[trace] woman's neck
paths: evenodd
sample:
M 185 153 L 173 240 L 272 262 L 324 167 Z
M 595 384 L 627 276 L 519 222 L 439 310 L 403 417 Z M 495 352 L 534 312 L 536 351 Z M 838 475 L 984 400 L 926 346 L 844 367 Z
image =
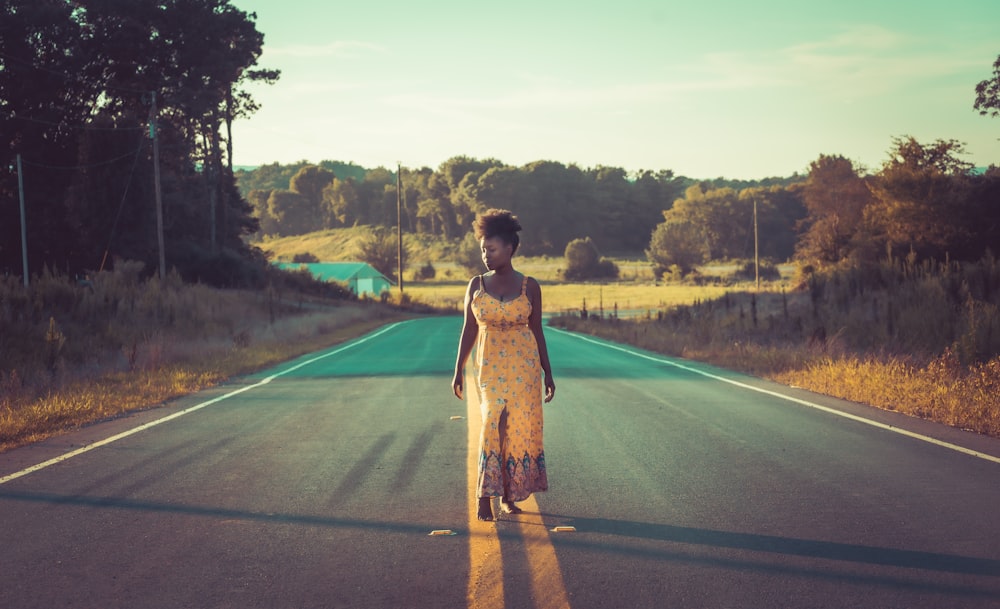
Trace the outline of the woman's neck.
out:
M 515 275 L 515 271 L 511 264 L 506 265 L 491 270 L 495 276 L 504 277 L 510 277 Z

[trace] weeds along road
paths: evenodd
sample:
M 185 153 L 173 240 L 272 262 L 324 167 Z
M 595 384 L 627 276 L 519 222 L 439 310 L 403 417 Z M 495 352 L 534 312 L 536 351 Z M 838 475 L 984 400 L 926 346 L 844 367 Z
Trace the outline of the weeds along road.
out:
M 469 479 L 478 413 L 474 405 L 453 398 L 449 388 L 460 319 L 431 318 L 389 326 L 366 337 L 140 415 L 92 427 L 52 441 L 0 455 L 0 605 L 8 609 L 66 607 L 193 608 L 473 607 L 506 608 L 797 607 L 996 607 L 1000 594 L 1000 442 L 792 390 L 734 374 L 547 329 L 558 391 L 546 410 L 546 447 L 551 490 L 524 503 L 525 514 L 488 524 L 475 521 Z

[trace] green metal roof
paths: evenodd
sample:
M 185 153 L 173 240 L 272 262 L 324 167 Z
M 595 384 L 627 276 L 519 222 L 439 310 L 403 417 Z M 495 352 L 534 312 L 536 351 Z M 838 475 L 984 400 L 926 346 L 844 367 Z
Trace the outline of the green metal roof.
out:
M 393 281 L 365 262 L 301 263 L 275 262 L 275 265 L 284 270 L 298 270 L 304 268 L 310 272 L 313 276 L 322 281 L 333 280 L 344 283 L 359 279 L 380 278 L 393 285 Z

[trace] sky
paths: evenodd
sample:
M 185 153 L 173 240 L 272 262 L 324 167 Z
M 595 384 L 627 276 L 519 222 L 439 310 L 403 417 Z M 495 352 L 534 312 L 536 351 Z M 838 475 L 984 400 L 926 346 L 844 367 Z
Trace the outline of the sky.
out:
M 235 165 L 332 160 L 373 167 L 435 168 L 455 156 L 491 159 L 518 166 L 542 159 L 585 168 L 611 165 L 631 172 L 668 170 L 692 178 L 759 179 L 805 173 L 820 155 L 840 155 L 873 173 L 887 160 L 894 138 L 912 136 L 925 145 L 940 139 L 964 142 L 967 160 L 981 167 L 1000 163 L 1000 118 L 983 117 L 973 109 L 976 83 L 993 77 L 993 64 L 1000 55 L 1000 1 L 839 0 L 832 2 L 769 0 L 603 0 L 507 0 L 503 2 L 384 0 L 230 0 L 231 4 L 256 16 L 257 29 L 264 34 L 264 51 L 257 65 L 283 72 L 277 84 L 247 87 L 262 109 L 233 125 Z

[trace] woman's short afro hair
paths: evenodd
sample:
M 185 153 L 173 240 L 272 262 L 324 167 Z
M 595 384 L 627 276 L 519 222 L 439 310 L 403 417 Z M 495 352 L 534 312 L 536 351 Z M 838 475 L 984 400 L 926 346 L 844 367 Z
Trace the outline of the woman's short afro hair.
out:
M 512 254 L 517 250 L 519 243 L 519 237 L 518 233 L 522 228 L 517 216 L 504 209 L 491 208 L 477 215 L 473 223 L 474 233 L 477 239 L 498 237 L 505 243 L 513 246 Z

